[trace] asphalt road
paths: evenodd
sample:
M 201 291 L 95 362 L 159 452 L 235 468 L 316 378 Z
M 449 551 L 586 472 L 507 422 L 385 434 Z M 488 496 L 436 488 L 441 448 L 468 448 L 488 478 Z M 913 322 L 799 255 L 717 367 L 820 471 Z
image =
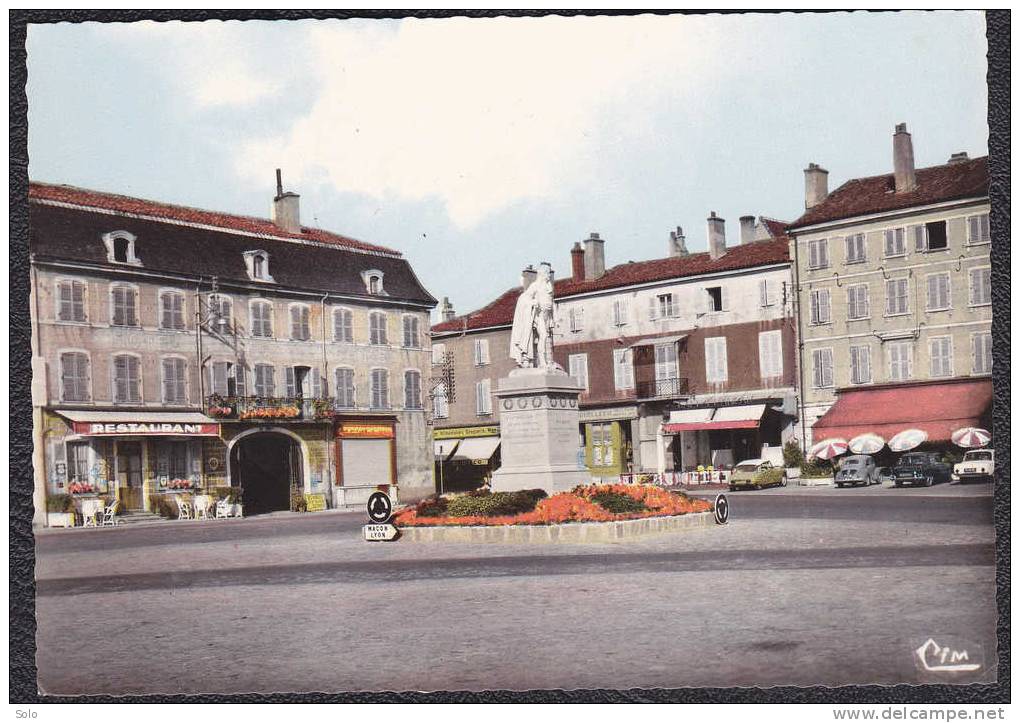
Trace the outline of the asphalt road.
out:
M 359 539 L 363 513 L 282 514 L 243 520 L 171 523 L 102 530 L 50 530 L 37 536 L 38 667 L 41 689 L 52 694 L 567 688 L 961 682 L 994 680 L 994 558 L 990 487 L 939 488 L 896 494 L 880 490 L 780 490 L 731 494 L 730 525 L 606 545 L 483 545 L 367 543 Z M 966 674 L 926 672 L 913 652 L 929 638 L 964 651 L 982 667 Z

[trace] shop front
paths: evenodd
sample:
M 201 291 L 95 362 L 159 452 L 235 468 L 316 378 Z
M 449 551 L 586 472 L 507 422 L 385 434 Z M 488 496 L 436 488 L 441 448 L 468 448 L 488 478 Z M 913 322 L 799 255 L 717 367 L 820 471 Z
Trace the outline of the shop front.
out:
M 617 481 L 621 475 L 633 472 L 633 444 L 632 421 L 638 418 L 638 409 L 633 406 L 593 409 L 581 409 L 579 418 L 584 448 L 585 464 L 596 481 Z
M 500 467 L 500 439 L 498 426 L 485 426 L 446 428 L 433 430 L 436 489 L 438 493 L 471 491 L 488 484 L 494 471 Z
M 345 418 L 337 421 L 335 430 L 336 478 L 334 488 L 334 506 L 347 507 L 365 504 L 370 494 L 377 490 L 387 492 L 396 502 L 397 490 L 397 464 L 396 419 L 392 417 L 372 417 L 368 418 Z
M 671 450 L 673 471 L 694 472 L 700 469 L 726 470 L 747 459 L 768 459 L 777 466 L 782 464 L 782 433 L 784 422 L 780 413 L 765 404 L 753 404 L 722 407 L 702 407 L 681 409 L 670 412 L 668 421 L 662 425 L 663 436 Z
M 75 501 L 91 498 L 117 499 L 122 512 L 150 511 L 155 496 L 185 493 L 208 489 L 217 484 L 217 472 L 221 470 L 225 447 L 220 437 L 220 426 L 216 421 L 198 413 L 174 413 L 57 410 L 44 416 L 48 495 L 70 495 Z

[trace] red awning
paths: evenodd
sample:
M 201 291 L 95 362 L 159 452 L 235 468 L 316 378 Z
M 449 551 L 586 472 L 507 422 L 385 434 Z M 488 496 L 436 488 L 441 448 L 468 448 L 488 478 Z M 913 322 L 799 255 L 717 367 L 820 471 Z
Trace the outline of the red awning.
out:
M 765 404 L 728 407 L 723 407 L 716 409 L 698 409 L 682 410 L 671 413 L 670 417 L 671 421 L 663 425 L 663 434 L 673 434 L 689 431 L 732 429 L 753 429 L 758 427 L 765 410 Z
M 928 441 L 937 442 L 949 441 L 953 431 L 966 426 L 980 426 L 990 409 L 992 400 L 992 384 L 990 380 L 963 380 L 932 383 L 928 382 L 843 390 L 839 392 L 835 404 L 814 423 L 812 434 L 815 440 L 836 437 L 848 439 L 863 433 L 875 433 L 887 439 L 907 428 L 917 428 L 928 432 Z

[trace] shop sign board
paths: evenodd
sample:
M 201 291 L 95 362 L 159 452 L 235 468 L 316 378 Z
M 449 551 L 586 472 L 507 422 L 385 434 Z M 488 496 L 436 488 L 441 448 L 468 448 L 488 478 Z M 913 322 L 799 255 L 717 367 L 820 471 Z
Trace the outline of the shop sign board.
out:
M 372 423 L 362 422 L 343 422 L 338 431 L 338 435 L 347 438 L 394 438 L 393 426 L 389 424 Z
M 326 502 L 325 495 L 320 493 L 304 494 L 307 512 L 314 512 L 326 510 Z
M 393 541 L 399 536 L 399 530 L 393 524 L 368 524 L 363 526 L 364 534 L 365 541 Z
M 614 407 L 595 409 L 591 409 L 579 410 L 579 422 L 625 420 L 638 418 L 638 410 L 636 406 L 625 406 L 623 407 Z
M 479 427 L 461 427 L 438 429 L 433 430 L 433 440 L 458 439 L 463 439 L 476 437 L 499 436 L 499 426 L 481 426 Z
M 139 423 L 126 421 L 109 423 L 87 422 L 73 422 L 73 431 L 77 434 L 96 436 L 111 435 L 168 435 L 191 436 L 219 436 L 219 424 L 185 423 Z

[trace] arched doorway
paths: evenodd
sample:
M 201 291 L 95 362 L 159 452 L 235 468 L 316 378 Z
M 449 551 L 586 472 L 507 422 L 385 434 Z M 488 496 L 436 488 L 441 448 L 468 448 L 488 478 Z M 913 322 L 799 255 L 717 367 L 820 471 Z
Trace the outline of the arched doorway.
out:
M 300 445 L 296 440 L 282 433 L 267 431 L 247 435 L 240 439 L 231 448 L 230 459 L 232 484 L 243 489 L 243 507 L 245 516 L 290 509 L 290 490 L 292 486 L 303 487 L 303 463 Z

